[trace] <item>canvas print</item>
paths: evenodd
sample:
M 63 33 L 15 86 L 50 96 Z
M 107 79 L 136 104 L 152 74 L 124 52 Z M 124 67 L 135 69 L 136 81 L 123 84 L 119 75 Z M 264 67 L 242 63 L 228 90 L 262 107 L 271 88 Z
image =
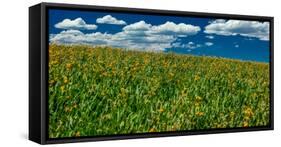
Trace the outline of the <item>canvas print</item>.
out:
M 48 104 L 48 138 L 88 137 L 127 134 L 203 130 L 233 128 L 244 128 L 266 126 L 270 125 L 270 27 L 269 22 L 202 17 L 176 16 L 136 13 L 56 9 L 48 9 L 48 16 Z

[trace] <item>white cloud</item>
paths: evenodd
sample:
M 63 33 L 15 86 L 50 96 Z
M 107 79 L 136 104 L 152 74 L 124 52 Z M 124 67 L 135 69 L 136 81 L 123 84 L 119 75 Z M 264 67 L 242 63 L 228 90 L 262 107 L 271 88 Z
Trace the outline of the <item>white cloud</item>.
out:
M 55 27 L 60 29 L 75 30 L 96 30 L 97 28 L 98 27 L 94 24 L 86 24 L 86 23 L 83 19 L 79 17 L 80 18 L 77 18 L 73 20 L 68 19 L 64 19 L 64 20 L 56 24 L 55 23 Z
M 125 32 L 134 34 L 135 35 L 140 34 L 155 35 L 159 34 L 160 35 L 170 35 L 174 36 L 183 37 L 188 36 L 195 35 L 201 30 L 200 27 L 182 23 L 178 24 L 176 24 L 172 22 L 167 21 L 166 23 L 158 25 L 153 25 L 149 24 L 144 21 L 141 21 L 125 26 L 123 29 Z
M 50 35 L 50 42 L 61 44 L 78 44 L 101 45 L 106 45 L 115 47 L 119 47 L 131 49 L 137 49 L 153 51 L 163 51 L 167 48 L 171 48 L 173 42 L 177 40 L 179 36 L 183 35 L 187 36 L 191 35 L 195 35 L 201 28 L 195 26 L 184 24 L 179 25 L 167 23 L 159 25 L 153 25 L 149 24 L 144 21 L 140 21 L 123 27 L 122 31 L 114 34 L 110 34 L 97 32 L 93 33 L 88 33 L 84 34 L 83 32 L 76 30 L 71 30 L 63 31 L 58 34 L 54 34 Z M 189 45 L 188 47 L 195 48 L 199 46 L 193 46 Z M 195 28 L 195 30 L 191 31 L 191 28 Z M 165 32 L 165 27 L 167 30 Z M 166 27 L 168 26 L 167 25 L 171 27 Z
M 190 45 L 194 45 L 194 42 L 191 41 L 187 43 Z
M 51 38 L 50 37 L 50 42 L 60 44 L 92 44 L 101 45 L 106 43 L 106 39 L 110 38 L 110 35 L 108 34 L 103 34 L 98 32 L 89 34 L 85 34 L 78 30 L 68 30 L 64 31 L 60 32 L 62 33 L 57 34 Z
M 208 22 L 210 23 L 225 23 L 227 21 L 224 19 L 218 19 L 214 20 Z
M 172 22 L 168 21 L 164 24 L 162 24 L 157 26 L 153 26 L 151 29 L 151 33 L 159 34 L 176 35 L 181 35 L 181 37 L 192 35 L 194 35 L 198 33 L 201 30 L 200 27 L 182 23 L 176 24 Z
M 124 25 L 126 25 L 126 22 L 122 20 L 119 20 L 114 17 L 110 16 L 112 15 L 107 15 L 101 18 L 98 18 L 96 19 L 96 23 L 107 24 Z
M 98 27 L 94 24 L 86 24 L 86 22 L 81 18 L 77 18 L 73 20 L 68 19 L 64 19 L 63 21 L 56 24 L 55 25 L 56 28 L 63 29 L 81 30 L 96 30 L 97 28 Z
M 215 44 L 211 42 L 205 42 L 204 44 L 196 43 L 195 43 L 191 41 L 190 42 L 183 44 L 180 42 L 174 42 L 172 43 L 172 47 L 179 48 L 188 48 L 186 49 L 191 50 L 202 47 L 211 46 Z
M 68 34 L 75 35 L 79 35 L 83 34 L 81 31 L 77 30 L 65 30 L 67 31 L 63 31 L 59 34 Z
M 182 42 L 176 42 L 172 43 L 172 46 L 176 48 L 182 48 L 183 47 L 181 43 Z
M 208 34 L 214 34 L 228 36 L 232 36 L 239 35 L 247 37 L 253 37 L 257 38 L 261 40 L 269 40 L 269 23 L 267 22 L 250 21 L 238 20 L 227 20 L 229 21 L 218 19 L 220 20 L 217 20 L 210 22 L 210 24 L 205 27 L 205 31 L 204 32 Z
M 214 44 L 211 42 L 205 42 L 205 45 L 208 46 L 212 46 Z
M 190 43 L 184 44 L 184 48 L 193 49 L 194 49 L 198 48 L 202 46 L 201 44 L 195 44 L 192 42 L 188 42 Z
M 179 48 L 186 48 L 190 50 L 202 47 L 202 45 L 201 44 L 197 44 L 191 41 L 190 42 L 183 44 L 180 42 L 176 42 L 172 43 L 172 47 Z
M 210 35 L 206 35 L 208 36 L 204 36 L 209 39 L 214 39 L 214 36 Z
M 150 29 L 152 25 L 147 23 L 146 22 L 142 20 L 142 21 L 137 22 L 126 26 L 123 28 L 123 30 L 128 31 L 137 31 L 135 30 L 140 31 L 146 31 Z
M 138 49 L 152 51 L 162 51 L 166 49 L 164 48 L 171 48 L 170 41 L 171 43 L 174 39 L 167 36 L 157 36 L 159 37 L 154 36 L 150 37 L 149 36 L 143 37 L 145 36 L 135 38 L 128 36 L 122 32 L 114 34 L 100 33 L 102 32 L 89 33 L 85 34 L 77 30 L 66 30 L 68 31 L 63 31 L 58 34 L 52 35 L 50 35 L 50 41 L 51 43 L 62 44 L 84 44 L 96 46 L 100 45 L 104 45 L 116 47 L 120 47 L 130 49 Z
M 147 23 L 144 21 L 140 21 L 126 26 L 124 27 L 123 28 L 124 33 L 132 35 L 145 35 L 149 33 L 147 32 L 151 29 L 152 25 Z
M 194 49 L 202 47 L 202 45 L 200 44 L 196 44 L 193 42 L 188 42 L 187 44 L 183 44 L 183 47 L 186 48 L 190 49 Z

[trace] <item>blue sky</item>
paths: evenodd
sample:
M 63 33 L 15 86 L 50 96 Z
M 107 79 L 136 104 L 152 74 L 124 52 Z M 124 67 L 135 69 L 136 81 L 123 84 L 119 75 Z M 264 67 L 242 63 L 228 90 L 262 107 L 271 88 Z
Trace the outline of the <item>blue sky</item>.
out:
M 129 49 L 134 49 L 146 51 L 169 52 L 170 51 L 181 54 L 188 54 L 204 56 L 214 56 L 234 59 L 255 61 L 262 62 L 269 62 L 269 55 L 270 51 L 269 42 L 269 22 L 248 21 L 238 20 L 232 20 L 201 18 L 166 16 L 149 15 L 103 12 L 68 10 L 61 10 L 51 9 L 49 12 L 49 42 L 60 44 L 86 44 L 95 46 L 104 45 Z

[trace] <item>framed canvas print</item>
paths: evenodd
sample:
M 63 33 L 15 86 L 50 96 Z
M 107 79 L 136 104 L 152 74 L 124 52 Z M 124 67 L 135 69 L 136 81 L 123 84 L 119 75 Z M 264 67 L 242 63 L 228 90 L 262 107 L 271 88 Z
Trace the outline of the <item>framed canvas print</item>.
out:
M 41 144 L 59 143 L 152 137 L 235 132 L 266 130 L 273 130 L 273 17 L 173 11 L 144 9 L 46 3 L 41 3 L 29 8 L 29 139 Z

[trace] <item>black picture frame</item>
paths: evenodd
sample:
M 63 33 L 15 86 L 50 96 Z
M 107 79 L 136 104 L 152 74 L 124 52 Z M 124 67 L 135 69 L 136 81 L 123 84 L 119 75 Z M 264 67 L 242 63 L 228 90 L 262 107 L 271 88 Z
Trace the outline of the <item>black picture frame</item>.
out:
M 125 139 L 145 138 L 189 135 L 221 133 L 242 132 L 251 131 L 273 130 L 274 126 L 273 104 L 274 88 L 273 70 L 274 58 L 274 17 L 239 15 L 228 14 L 206 13 L 164 10 L 142 9 L 115 7 L 94 6 L 86 5 L 61 4 L 55 3 L 40 3 L 29 8 L 29 140 L 42 144 L 65 143 L 75 142 L 96 141 L 108 140 Z M 220 18 L 228 19 L 247 20 L 267 21 L 270 22 L 270 125 L 261 127 L 237 128 L 210 129 L 206 130 L 182 131 L 155 133 L 127 134 L 101 136 L 95 137 L 75 137 L 71 138 L 49 139 L 48 136 L 48 82 L 47 83 L 48 75 L 48 10 L 50 8 L 74 10 L 82 10 L 114 12 L 136 13 L 141 14 L 154 14 L 161 15 L 180 16 L 197 17 Z

